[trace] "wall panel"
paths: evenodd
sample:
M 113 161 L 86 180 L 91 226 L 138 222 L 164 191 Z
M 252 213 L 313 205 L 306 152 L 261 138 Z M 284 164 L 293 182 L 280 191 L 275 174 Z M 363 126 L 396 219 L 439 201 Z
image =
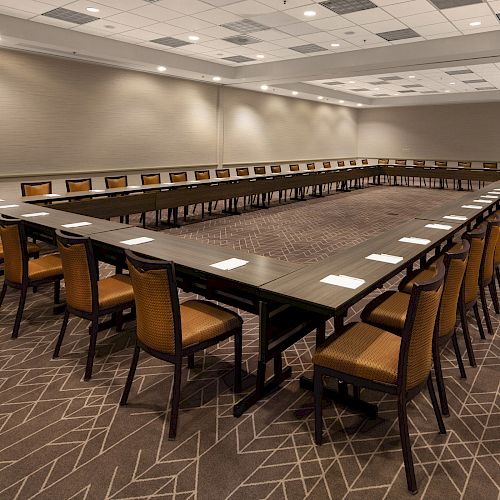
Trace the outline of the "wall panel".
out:
M 500 160 L 499 122 L 500 110 L 500 102 L 484 103 L 368 109 L 360 110 L 358 122 L 358 150 L 360 155 L 373 157 L 445 159 L 452 160 L 474 160 L 479 161 Z
M 107 169 L 138 169 L 161 165 L 210 164 L 217 163 L 217 87 L 189 81 L 42 56 L 2 50 L 0 56 L 0 174 L 28 172 L 32 173 L 84 171 L 103 171 Z
M 356 119 L 357 111 L 350 108 L 263 93 L 231 88 L 226 88 L 223 95 L 224 142 L 223 147 L 223 159 L 225 164 L 258 161 L 262 162 L 345 157 L 357 157 L 357 123 Z

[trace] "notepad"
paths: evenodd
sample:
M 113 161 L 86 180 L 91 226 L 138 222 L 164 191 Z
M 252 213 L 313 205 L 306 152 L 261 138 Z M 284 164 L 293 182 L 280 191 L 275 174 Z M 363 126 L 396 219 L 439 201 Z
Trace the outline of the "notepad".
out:
M 47 212 L 36 212 L 34 213 L 22 214 L 22 217 L 27 217 L 27 218 L 31 217 L 35 217 L 49 215 L 49 213 Z
M 15 208 L 20 206 L 16 204 L 9 204 L 7 205 L 1 205 L 0 208 Z
M 493 192 L 488 192 L 489 195 L 494 195 L 495 197 L 499 197 L 500 195 L 499 193 Z
M 371 254 L 365 258 L 369 260 L 379 261 L 385 263 L 396 264 L 402 261 L 403 257 L 387 254 L 382 254 L 384 253 L 380 254 Z
M 103 189 L 91 189 L 90 192 L 94 193 L 98 193 L 106 191 Z
M 127 187 L 130 189 L 140 188 L 142 186 L 135 185 L 131 185 Z
M 171 185 L 174 183 L 170 182 L 163 182 L 162 185 Z
M 473 202 L 477 203 L 481 203 L 488 204 L 490 203 L 490 201 L 482 199 L 474 199 Z
M 498 197 L 495 195 L 482 195 L 479 197 L 484 198 L 491 199 L 495 199 Z
M 448 215 L 443 217 L 444 219 L 455 220 L 462 221 L 466 221 L 468 217 L 464 216 L 452 215 Z
M 425 227 L 427 228 L 444 230 L 448 230 L 452 229 L 452 226 L 448 225 L 440 224 L 426 224 Z
M 75 223 L 63 224 L 62 227 L 67 228 L 74 228 L 86 226 L 91 225 L 93 224 L 90 222 L 77 222 Z
M 58 197 L 62 196 L 60 194 L 56 194 L 50 193 L 51 194 L 46 194 L 43 196 L 48 197 Z
M 154 241 L 154 239 L 149 237 L 140 237 L 136 238 L 122 241 L 120 243 L 131 246 L 136 245 L 143 244 L 149 242 Z
M 235 258 L 231 258 L 226 260 L 215 263 L 210 265 L 210 267 L 212 267 L 223 270 L 231 270 L 246 265 L 250 261 L 248 261 L 241 259 Z
M 0 199 L 0 202 L 4 202 L 5 200 L 4 199 Z
M 430 243 L 432 241 L 427 239 L 414 237 L 404 237 L 400 239 L 397 241 L 408 243 L 422 245 L 426 245 Z
M 365 280 L 358 278 L 342 275 L 329 275 L 319 281 L 323 283 L 342 287 L 352 289 L 357 289 L 365 283 Z
M 483 208 L 482 206 L 478 205 L 462 205 L 461 208 L 472 209 L 479 209 Z

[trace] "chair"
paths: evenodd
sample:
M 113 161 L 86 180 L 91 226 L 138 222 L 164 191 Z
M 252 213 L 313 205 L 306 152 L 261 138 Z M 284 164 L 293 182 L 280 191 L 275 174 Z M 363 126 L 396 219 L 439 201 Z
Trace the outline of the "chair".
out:
M 319 184 L 314 186 L 313 187 L 312 195 L 315 196 L 322 196 L 322 186 L 323 185 Z M 316 169 L 315 164 L 316 163 L 308 163 L 307 162 L 306 167 L 308 171 L 313 171 Z M 317 193 L 319 187 L 319 195 Z
M 407 160 L 403 159 L 396 159 L 395 161 L 395 165 L 398 166 L 406 166 L 407 164 Z M 405 179 L 406 183 L 406 185 L 409 185 L 409 176 L 400 176 L 402 186 L 403 184 L 403 179 Z
M 28 291 L 29 287 L 35 289 L 45 284 L 54 283 L 54 304 L 60 304 L 60 282 L 63 278 L 61 259 L 58 255 L 47 255 L 29 260 L 29 254 L 24 221 L 12 218 L 0 217 L 0 237 L 3 248 L 4 270 L 5 277 L 0 297 L 0 308 L 5 297 L 8 287 L 20 290 L 20 297 L 12 334 L 12 338 L 18 337 Z M 32 246 L 31 251 L 36 250 Z
M 198 181 L 210 180 L 210 171 L 208 170 L 197 170 L 199 171 L 195 171 L 195 180 Z M 210 216 L 212 213 L 212 201 L 208 202 L 208 210 Z M 205 203 L 202 203 L 202 213 L 201 217 L 202 221 L 204 219 L 205 209 Z M 196 210 L 197 204 L 195 204 L 192 213 L 194 214 Z
M 441 367 L 439 344 L 451 338 L 455 353 L 461 377 L 466 378 L 465 371 L 456 334 L 456 325 L 458 305 L 464 286 L 464 277 L 466 269 L 470 245 L 467 240 L 462 240 L 461 244 L 455 245 L 452 250 L 448 251 L 442 259 L 445 269 L 445 277 L 442 297 L 439 309 L 439 320 L 437 326 L 437 338 L 433 345 L 433 357 L 434 369 L 441 403 L 441 407 L 443 415 L 449 415 L 449 412 L 444 380 Z M 407 282 L 412 281 L 411 286 L 407 286 L 404 279 L 399 288 L 405 291 L 389 291 L 385 292 L 373 300 L 363 309 L 361 318 L 364 322 L 391 332 L 400 336 L 403 331 L 411 293 L 415 279 L 406 278 Z M 418 280 L 424 280 L 432 277 L 436 270 L 434 266 L 425 275 L 421 274 Z
M 187 182 L 187 172 L 181 172 L 169 173 L 170 183 L 178 183 Z M 167 212 L 167 221 L 169 225 L 173 214 L 173 225 L 178 227 L 178 207 L 174 208 L 169 208 Z M 183 207 L 183 216 L 185 223 L 187 220 L 189 206 L 187 205 Z
M 39 258 L 40 251 L 40 247 L 34 243 L 27 241 L 27 248 L 28 256 L 30 257 Z M 1 237 L 0 239 L 0 264 L 3 264 L 4 260 L 4 251 L 3 246 L 1 242 Z M 0 270 L 0 276 L 4 275 L 4 269 Z
M 323 164 L 323 168 L 327 169 L 332 168 L 331 162 L 329 161 L 324 161 Z
M 470 337 L 467 315 L 468 311 L 472 310 L 474 314 L 476 322 L 481 338 L 485 338 L 478 307 L 479 281 L 480 271 L 486 243 L 486 228 L 483 227 L 464 234 L 463 238 L 469 242 L 470 249 L 464 279 L 464 285 L 459 298 L 458 305 L 458 310 L 468 356 L 470 366 L 476 366 L 475 357 Z M 404 291 L 409 294 L 413 285 L 413 281 L 423 280 L 434 272 L 436 263 L 443 260 L 443 256 L 435 260 L 430 262 L 427 268 L 410 274 L 407 278 L 402 281 L 399 287 L 400 291 Z M 459 251 L 460 243 L 451 247 L 448 251 L 452 252 Z
M 472 163 L 469 161 L 458 161 L 458 167 L 460 168 L 471 169 Z M 458 178 L 457 185 L 459 190 L 462 190 L 462 180 Z M 468 189 L 472 190 L 472 180 L 469 179 L 468 181 L 467 179 Z
M 483 169 L 492 169 L 496 170 L 498 165 L 497 162 L 483 162 Z M 481 187 L 481 181 L 478 182 L 479 188 Z M 484 180 L 482 184 L 484 187 L 485 183 Z
M 128 185 L 128 177 L 125 175 L 120 175 L 118 176 L 107 176 L 103 179 L 105 179 L 105 183 L 106 189 L 111 189 L 126 188 Z M 122 223 L 125 221 L 128 225 L 129 221 L 129 215 L 124 216 L 120 216 L 120 222 Z M 110 194 L 110 196 L 116 196 L 118 195 Z
M 21 190 L 22 196 L 37 196 L 49 194 L 52 194 L 52 181 L 43 181 L 41 182 L 25 182 L 21 183 Z
M 242 320 L 240 316 L 229 310 L 206 301 L 192 300 L 179 304 L 174 264 L 171 262 L 146 260 L 127 250 L 126 255 L 134 290 L 137 314 L 137 339 L 128 376 L 120 404 L 126 405 L 134 377 L 141 349 L 154 357 L 174 364 L 174 377 L 171 402 L 169 438 L 173 440 L 176 436 L 181 387 L 182 363 L 184 357 L 188 356 L 188 367 L 194 367 L 194 357 L 195 353 L 234 336 L 235 347 L 234 392 L 241 392 Z
M 141 183 L 143 186 L 150 185 L 156 185 L 161 184 L 161 173 L 153 173 L 151 174 L 141 174 Z M 156 216 L 155 224 L 157 228 L 161 217 L 161 210 L 155 210 L 155 218 Z M 143 227 L 146 227 L 146 213 L 142 213 L 140 221 L 143 223 Z M 150 192 L 158 192 L 155 190 L 153 191 L 147 191 Z
M 338 168 L 339 167 L 345 167 L 345 161 L 341 160 L 342 161 L 337 161 Z
M 229 168 L 225 168 L 223 169 L 216 169 L 216 177 L 219 178 L 227 178 L 231 177 Z M 229 212 L 232 212 L 232 207 L 234 202 L 234 208 L 236 211 L 236 199 L 230 198 L 229 201 L 230 207 Z M 227 207 L 227 199 L 224 199 L 224 212 L 228 212 Z M 214 208 L 215 210 L 217 207 L 217 201 L 216 204 Z
M 479 277 L 479 289 L 482 308 L 488 331 L 492 335 L 494 334 L 486 297 L 486 288 L 488 288 L 494 307 L 495 313 L 500 315 L 500 310 L 495 281 L 495 255 L 500 233 L 500 218 L 495 214 L 479 225 L 479 229 L 486 228 L 486 241 L 480 268 Z
M 315 170 L 315 163 L 308 163 L 306 164 L 307 170 Z
M 302 187 L 300 188 L 294 188 L 294 198 L 295 200 L 304 199 L 305 195 L 305 191 Z M 291 172 L 299 172 L 300 168 L 299 164 L 291 164 L 290 163 L 289 168 Z
M 84 380 L 89 380 L 92 375 L 93 363 L 99 326 L 99 318 L 111 314 L 115 316 L 117 332 L 121 330 L 123 319 L 123 310 L 134 307 L 134 298 L 133 289 L 129 277 L 121 274 L 102 279 L 99 278 L 98 264 L 95 260 L 91 240 L 87 237 L 74 237 L 57 230 L 56 238 L 62 262 L 62 269 L 64 274 L 66 294 L 66 307 L 63 321 L 54 352 L 53 357 L 58 358 L 66 330 L 70 314 L 91 321 L 89 332 L 90 336 Z
M 446 433 L 431 377 L 432 353 L 432 345 L 436 337 L 434 333 L 442 293 L 445 268 L 441 262 L 437 267 L 435 275 L 428 281 L 416 283 L 413 287 L 401 337 L 387 331 L 362 322 L 352 323 L 346 326 L 341 335 L 321 345 L 313 356 L 314 372 L 315 440 L 318 445 L 322 443 L 322 411 L 323 377 L 327 376 L 336 378 L 350 384 L 397 396 L 398 420 L 408 489 L 413 493 L 417 493 L 417 485 L 414 471 L 407 416 L 407 403 L 413 398 L 427 385 L 440 433 Z
M 282 173 L 282 170 L 281 165 L 272 165 L 270 166 L 271 172 L 272 174 Z M 281 203 L 283 198 L 286 203 L 287 190 L 280 190 L 279 193 L 279 203 Z
M 426 161 L 424 160 L 415 160 L 414 159 L 413 164 L 415 167 L 425 167 L 426 163 Z M 424 187 L 426 187 L 426 181 L 425 177 L 419 176 L 419 187 L 422 187 L 422 180 L 424 184 Z
M 363 159 L 361 160 L 362 164 L 363 165 L 368 165 L 368 159 Z
M 236 175 L 239 177 L 246 177 L 250 175 L 248 167 L 237 167 L 236 170 Z M 243 197 L 244 203 L 244 211 L 246 208 L 247 202 L 250 206 L 251 205 L 252 201 L 252 196 L 245 196 Z M 235 204 L 237 204 L 238 200 L 236 197 Z
M 448 188 L 448 183 L 446 178 L 439 178 L 439 187 L 440 189 L 444 189 L 444 187 Z M 448 162 L 446 161 L 440 161 L 436 160 L 435 162 L 435 166 L 444 169 L 446 169 Z M 435 178 L 434 180 L 434 188 L 435 186 Z
M 350 160 L 350 166 L 357 166 L 357 161 L 355 160 Z
M 340 183 L 340 190 L 343 191 L 348 191 L 348 185 L 347 181 L 341 181 L 339 182 L 341 183 L 337 182 L 337 191 Z M 337 166 L 340 168 L 345 167 L 345 161 L 341 160 L 342 161 L 337 161 Z
M 90 191 L 92 188 L 92 178 L 84 178 L 82 179 L 69 179 L 65 180 L 66 189 L 68 193 L 75 192 L 81 192 Z

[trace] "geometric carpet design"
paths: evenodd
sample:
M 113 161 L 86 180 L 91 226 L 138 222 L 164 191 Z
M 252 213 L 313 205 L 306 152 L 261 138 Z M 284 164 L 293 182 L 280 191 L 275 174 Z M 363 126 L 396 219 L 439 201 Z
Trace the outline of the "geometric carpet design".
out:
M 172 366 L 142 353 L 127 407 L 118 406 L 131 359 L 135 323 L 126 324 L 122 333 L 110 329 L 99 334 L 93 378 L 85 383 L 83 377 L 88 341 L 88 322 L 71 318 L 59 359 L 51 358 L 63 315 L 52 315 L 50 287 L 29 295 L 19 338 L 10 340 L 19 295 L 9 290 L 0 314 L 0 499 L 214 499 L 398 499 L 411 497 L 407 490 L 397 424 L 395 397 L 363 390 L 362 398 L 379 405 L 379 415 L 374 421 L 325 401 L 323 446 L 317 447 L 313 440 L 312 394 L 299 388 L 299 376 L 311 374 L 311 357 L 314 352 L 314 332 L 285 351 L 285 362 L 292 367 L 292 377 L 237 420 L 232 414 L 232 406 L 241 396 L 232 393 L 233 342 L 228 340 L 197 355 L 195 369 L 184 368 L 177 440 L 168 440 L 168 405 L 173 375 Z M 500 495 L 500 321 L 490 307 L 495 334 L 481 341 L 474 321 L 469 322 L 478 366 L 471 369 L 464 355 L 467 378 L 461 380 L 453 351 L 444 347 L 442 361 L 451 415 L 445 418 L 447 435 L 439 434 L 426 390 L 409 403 L 409 423 L 419 490 L 417 498 L 496 500 Z M 455 191 L 381 186 L 286 204 L 231 217 L 215 214 L 201 223 L 198 208 L 188 224 L 168 231 L 173 235 L 295 262 L 314 264 L 342 249 L 359 243 L 461 195 Z M 258 322 L 256 317 L 241 311 L 244 322 L 244 393 L 253 386 L 258 352 Z M 368 298 L 351 309 L 349 319 L 356 318 Z M 108 266 L 101 266 L 102 277 L 112 271 Z M 389 289 L 397 286 L 398 278 L 383 287 Z M 180 292 L 181 301 L 193 296 Z M 460 349 L 465 352 L 459 329 Z

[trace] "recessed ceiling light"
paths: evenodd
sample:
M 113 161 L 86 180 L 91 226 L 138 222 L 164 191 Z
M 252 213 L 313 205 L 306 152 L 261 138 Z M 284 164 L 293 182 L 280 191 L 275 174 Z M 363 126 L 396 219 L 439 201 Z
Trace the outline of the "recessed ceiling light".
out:
M 450 93 L 451 91 L 448 89 L 445 90 L 446 93 Z
M 268 85 L 264 84 L 260 86 L 260 89 L 264 91 L 268 90 L 269 86 L 268 88 Z
M 450 85 L 454 85 L 457 83 L 454 82 L 450 82 Z
M 342 104 L 346 101 L 343 100 L 339 100 L 339 103 Z
M 482 24 L 481 21 L 473 21 L 475 22 L 471 22 L 468 24 L 472 27 L 476 27 L 481 25 Z
M 352 80 L 348 82 L 351 84 L 355 84 L 356 82 Z
M 340 44 L 338 43 L 333 43 L 332 42 L 331 47 L 340 47 Z
M 408 76 L 409 79 L 413 79 L 416 77 L 413 75 Z
M 258 59 L 264 59 L 265 57 L 265 56 L 261 54 L 257 54 L 256 57 Z
M 188 38 L 190 41 L 197 41 L 201 38 L 199 36 L 195 35 L 189 35 Z
M 218 82 L 216 81 L 221 81 L 221 77 L 219 76 L 214 76 L 212 79 L 212 80 Z
M 304 16 L 308 17 L 312 17 L 316 16 L 316 12 L 312 10 L 308 10 L 304 12 Z
M 167 68 L 164 66 L 158 66 L 157 69 L 159 72 L 163 72 L 166 71 Z
M 292 91 L 292 95 L 296 96 L 297 94 L 298 96 L 298 91 Z
M 95 7 L 87 7 L 86 9 L 88 12 L 97 13 L 99 12 L 99 9 Z
M 317 98 L 318 100 L 322 100 L 325 98 L 322 96 L 318 96 Z
M 357 107 L 361 107 L 363 105 L 361 103 L 357 103 Z

